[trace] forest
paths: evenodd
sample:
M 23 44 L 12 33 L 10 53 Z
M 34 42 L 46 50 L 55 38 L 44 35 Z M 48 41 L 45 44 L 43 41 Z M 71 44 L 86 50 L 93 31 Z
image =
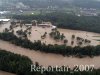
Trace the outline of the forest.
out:
M 74 71 L 72 73 L 72 71 L 69 67 L 69 71 L 65 72 L 67 71 L 63 71 L 59 72 L 60 71 L 56 72 L 54 67 L 54 71 L 45 71 L 41 74 L 41 72 L 32 71 L 31 73 L 31 65 L 33 65 L 32 61 L 27 57 L 25 56 L 20 56 L 22 55 L 12 53 L 5 50 L 0 49 L 0 70 L 12 73 L 17 74 L 15 75 L 100 75 L 100 69 L 94 69 L 91 71 L 92 70 L 86 71 L 76 71 L 78 72 Z M 33 64 L 37 66 L 36 67 L 40 66 L 38 62 L 36 62 Z
M 41 14 L 35 15 L 13 15 L 12 19 L 13 18 L 14 19 L 21 20 L 25 20 L 26 22 L 29 21 L 27 22 L 31 21 L 30 22 L 33 20 L 36 20 L 40 22 L 45 21 L 49 21 L 53 23 L 55 25 L 60 28 L 72 29 L 76 30 L 80 30 L 93 32 L 100 33 L 100 16 L 79 16 L 81 17 L 74 15 L 76 14 L 71 15 L 73 14 L 69 14 L 61 12 L 57 12 L 49 13 L 45 14 L 41 12 Z
M 23 56 L 9 52 L 8 52 L 4 50 L 0 49 L 0 70 L 12 73 L 16 73 L 18 75 L 26 75 L 24 74 L 28 75 L 28 73 L 30 70 L 30 66 L 32 63 L 32 62 L 28 57 L 24 56 Z
M 7 41 L 18 46 L 20 46 L 24 48 L 27 48 L 31 50 L 41 51 L 42 52 L 51 53 L 60 54 L 64 56 L 73 56 L 82 58 L 87 56 L 91 57 L 98 56 L 100 55 L 100 45 L 96 46 L 92 46 L 80 47 L 78 46 L 74 47 L 63 45 L 59 45 L 55 44 L 55 45 L 48 44 L 48 45 L 44 43 L 43 44 L 40 40 L 33 42 L 32 42 L 26 38 L 25 39 L 19 38 L 11 32 L 3 32 L 5 33 L 0 33 L 0 39 L 6 41 Z

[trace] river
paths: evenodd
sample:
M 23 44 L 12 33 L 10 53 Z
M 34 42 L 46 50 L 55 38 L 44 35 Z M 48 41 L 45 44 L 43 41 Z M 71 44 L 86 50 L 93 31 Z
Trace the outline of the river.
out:
M 72 67 L 77 64 L 78 65 L 94 65 L 95 68 L 100 68 L 100 57 L 88 58 L 90 57 L 83 58 L 69 57 L 63 57 L 62 55 L 58 55 L 49 53 L 47 54 L 48 53 L 43 53 L 38 51 L 30 50 L 16 46 L 7 42 L 3 41 L 0 40 L 0 48 L 3 49 L 4 49 L 11 52 L 23 55 L 27 56 L 34 62 L 32 63 L 37 62 L 39 62 L 39 64 L 45 66 L 46 67 L 50 65 L 52 66 L 56 66 L 56 65 L 60 66 L 64 65 L 67 66 L 67 65 L 71 67 Z
M 0 75 L 16 75 L 14 74 L 2 71 L 0 71 Z

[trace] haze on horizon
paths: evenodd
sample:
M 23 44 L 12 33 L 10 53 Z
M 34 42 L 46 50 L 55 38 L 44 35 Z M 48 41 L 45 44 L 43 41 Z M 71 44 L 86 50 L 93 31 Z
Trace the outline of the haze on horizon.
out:
M 55 6 L 59 8 L 67 8 L 71 6 L 71 7 L 75 7 L 90 8 L 95 8 L 100 9 L 100 0 L 0 0 L 0 8 L 1 8 L 5 9 L 9 7 L 9 8 L 14 7 L 19 7 L 17 6 L 24 8 L 47 8 L 49 6 Z M 41 3 L 42 2 L 44 3 Z

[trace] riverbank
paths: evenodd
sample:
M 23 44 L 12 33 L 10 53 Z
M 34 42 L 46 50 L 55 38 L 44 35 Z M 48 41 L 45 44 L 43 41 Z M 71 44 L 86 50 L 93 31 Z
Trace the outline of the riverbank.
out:
M 39 62 L 39 64 L 45 66 L 46 67 L 50 65 L 53 66 L 57 66 L 55 65 L 62 66 L 63 65 L 68 66 L 66 65 L 71 66 L 72 69 L 74 66 L 75 65 L 95 65 L 93 66 L 97 69 L 98 68 L 100 68 L 100 62 L 99 64 L 100 60 L 100 57 L 88 58 L 90 57 L 83 58 L 69 57 L 65 57 L 61 55 L 54 54 L 48 53 L 49 54 L 45 53 L 44 53 L 37 51 L 27 49 L 16 46 L 5 41 L 1 41 L 0 39 L 0 48 L 3 49 L 4 49 L 11 52 L 23 55 L 27 56 L 34 62 Z M 45 60 L 44 58 L 45 56 Z
M 2 71 L 0 71 L 0 75 L 16 75 L 14 74 Z

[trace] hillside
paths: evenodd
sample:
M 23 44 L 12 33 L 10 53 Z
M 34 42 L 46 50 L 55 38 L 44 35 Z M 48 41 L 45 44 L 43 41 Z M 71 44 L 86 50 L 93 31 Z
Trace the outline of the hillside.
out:
M 16 8 L 20 7 L 18 8 L 24 8 L 22 9 L 27 8 L 27 9 L 30 8 L 47 8 L 51 6 L 55 8 L 61 8 L 76 7 L 91 8 L 100 8 L 100 4 L 99 6 L 100 2 L 100 1 L 94 0 L 85 0 L 87 1 L 81 0 L 27 0 L 29 1 L 25 0 L 9 0 L 11 1 L 7 0 L 0 0 L 0 4 L 1 8 L 6 8 L 4 9 L 12 7 L 13 9 L 15 7 Z

